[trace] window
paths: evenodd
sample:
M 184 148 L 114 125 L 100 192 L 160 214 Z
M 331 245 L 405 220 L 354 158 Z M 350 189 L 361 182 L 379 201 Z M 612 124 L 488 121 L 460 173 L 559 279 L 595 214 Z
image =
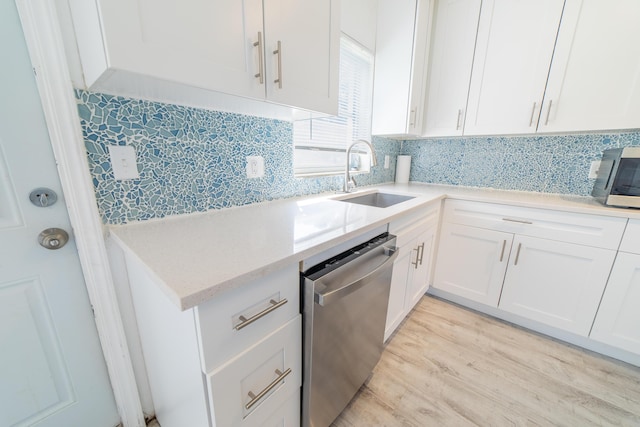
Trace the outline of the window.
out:
M 338 115 L 334 117 L 315 118 L 295 121 L 293 125 L 294 155 L 294 171 L 297 176 L 332 175 L 343 173 L 345 168 L 345 153 L 349 144 L 358 139 L 371 140 L 371 127 L 373 80 L 373 53 L 343 34 L 341 38 L 339 80 Z M 363 144 L 354 147 L 350 161 L 350 170 L 364 172 L 369 171 L 370 160 L 368 148 Z

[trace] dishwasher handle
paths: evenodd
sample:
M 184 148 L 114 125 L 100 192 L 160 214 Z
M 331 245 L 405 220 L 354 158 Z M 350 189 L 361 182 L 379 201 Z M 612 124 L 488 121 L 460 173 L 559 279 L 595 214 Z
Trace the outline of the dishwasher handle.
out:
M 339 299 L 361 288 L 369 283 L 372 279 L 376 277 L 391 264 L 395 261 L 399 253 L 396 247 L 391 248 L 385 248 L 385 254 L 389 256 L 389 258 L 376 268 L 364 276 L 337 289 L 333 289 L 326 292 L 315 292 L 314 299 L 320 306 L 326 306 Z

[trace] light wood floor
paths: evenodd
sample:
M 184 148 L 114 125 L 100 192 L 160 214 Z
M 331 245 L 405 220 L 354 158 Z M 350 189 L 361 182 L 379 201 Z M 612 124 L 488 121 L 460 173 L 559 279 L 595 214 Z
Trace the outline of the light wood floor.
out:
M 572 426 L 640 426 L 640 369 L 548 338 L 431 297 L 424 297 L 390 340 L 371 378 L 333 425 L 337 427 L 356 426 Z

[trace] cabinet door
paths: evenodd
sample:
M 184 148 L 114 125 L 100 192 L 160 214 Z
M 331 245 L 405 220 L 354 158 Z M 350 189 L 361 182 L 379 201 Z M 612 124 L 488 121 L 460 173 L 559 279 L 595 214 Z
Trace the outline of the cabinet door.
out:
M 268 100 L 309 110 L 325 112 L 329 114 L 337 114 L 339 43 L 340 32 L 339 17 L 339 2 L 335 0 L 316 0 L 311 2 L 302 0 L 264 0 L 266 89 Z
M 514 239 L 512 251 L 499 305 L 501 309 L 527 318 L 583 336 L 588 336 L 616 254 L 616 251 L 523 236 L 518 236 Z
M 568 0 L 561 25 L 545 98 L 545 106 L 539 130 L 546 132 L 638 128 L 640 123 L 640 3 L 636 0 L 616 0 L 610 1 L 588 0 Z M 548 122 L 545 116 L 549 110 Z
M 599 307 L 590 337 L 602 342 L 640 355 L 640 302 L 640 255 L 619 252 L 617 257 L 603 297 Z
M 441 230 L 437 265 L 433 287 L 478 302 L 495 307 L 498 305 L 513 236 L 513 234 L 455 224 L 445 223 Z
M 92 52 L 90 48 L 82 50 L 82 45 L 91 41 L 77 37 L 82 54 L 91 52 L 91 56 L 105 55 L 107 63 L 104 67 L 91 68 L 99 62 L 83 56 L 83 63 L 88 85 L 92 85 L 107 67 L 202 88 L 238 95 L 264 99 L 265 89 L 254 75 L 259 72 L 258 47 L 252 44 L 258 40 L 258 32 L 262 32 L 262 0 L 186 0 L 178 2 L 169 0 L 111 0 L 99 1 L 102 35 L 106 52 Z M 87 8 L 89 3 L 81 0 L 72 0 L 76 27 L 85 25 L 87 14 L 78 12 Z
M 412 267 L 411 262 L 415 260 L 416 255 L 413 249 L 413 243 L 410 243 L 398 249 L 401 252 L 394 263 L 392 276 L 385 328 L 384 340 L 386 341 L 395 330 L 405 317 L 405 304 L 407 284 L 409 277 L 410 268 Z
M 411 310 L 425 294 L 429 284 L 429 277 L 431 270 L 436 227 L 435 226 L 420 234 L 417 239 L 415 249 L 416 260 L 410 264 L 410 277 L 407 283 L 405 306 L 405 315 Z
M 420 135 L 422 127 L 422 108 L 424 101 L 424 74 L 433 4 L 433 0 L 378 0 L 378 17 L 376 47 L 372 133 L 378 135 L 407 134 Z
M 464 131 L 465 135 L 507 134 L 535 132 L 563 7 L 564 0 L 484 0 L 482 4 Z
M 481 1 L 477 0 L 442 0 L 435 4 L 432 43 L 431 41 L 423 136 L 445 136 L 462 135 L 471 75 Z

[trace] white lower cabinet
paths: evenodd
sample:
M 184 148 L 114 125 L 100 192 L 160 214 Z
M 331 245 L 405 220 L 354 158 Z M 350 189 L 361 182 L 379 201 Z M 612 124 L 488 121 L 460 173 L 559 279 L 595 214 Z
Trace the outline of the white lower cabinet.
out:
M 433 285 L 434 287 L 489 306 L 497 307 L 503 282 L 513 238 L 512 234 L 498 231 L 485 229 L 458 224 L 447 223 L 442 225 L 440 241 L 438 252 L 438 262 Z
M 579 335 L 588 336 L 616 254 L 613 250 L 604 249 L 524 236 L 515 236 L 513 247 L 499 304 L 500 309 Z
M 395 330 L 405 317 L 405 300 L 407 284 L 409 280 L 410 265 L 414 255 L 413 248 L 406 247 L 399 248 L 400 254 L 394 263 L 390 291 L 385 330 L 384 340 L 386 341 Z
M 235 289 L 229 290 L 189 310 L 181 311 L 162 293 L 161 288 L 135 258 L 127 258 L 127 268 L 149 383 L 156 416 L 162 427 L 174 427 L 279 426 L 295 426 L 300 424 L 300 406 L 302 329 L 299 308 L 299 268 L 297 263 L 282 268 Z
M 640 254 L 619 252 L 617 257 L 597 314 L 590 337 L 595 340 L 640 355 Z
M 626 219 L 518 207 L 478 202 L 447 200 L 445 204 L 433 288 L 498 310 L 512 314 L 583 337 L 588 336 L 607 282 L 626 223 Z
M 400 253 L 394 264 L 391 285 L 384 338 L 385 342 L 427 291 L 432 270 L 433 258 L 439 215 L 439 204 L 428 208 L 424 211 L 406 217 L 390 224 L 389 231 L 397 236 L 397 246 Z

